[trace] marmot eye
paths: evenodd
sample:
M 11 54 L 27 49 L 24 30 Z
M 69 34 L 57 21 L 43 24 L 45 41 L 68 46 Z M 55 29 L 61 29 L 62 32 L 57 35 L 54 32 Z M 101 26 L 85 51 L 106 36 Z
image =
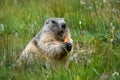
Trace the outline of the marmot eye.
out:
M 66 24 L 64 22 L 64 25 L 63 23 L 61 27 L 64 29 L 66 28 Z
M 55 24 L 56 23 L 53 19 L 51 22 Z

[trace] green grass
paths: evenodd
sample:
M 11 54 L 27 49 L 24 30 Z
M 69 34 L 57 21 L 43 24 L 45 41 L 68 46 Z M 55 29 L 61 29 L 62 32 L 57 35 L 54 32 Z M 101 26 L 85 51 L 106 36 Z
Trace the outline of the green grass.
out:
M 59 1 L 53 0 L 0 0 L 0 80 L 103 80 L 105 77 L 105 80 L 119 80 L 120 78 L 120 1 L 118 0 L 113 0 L 106 1 L 108 0 L 97 0 L 99 1 L 89 0 L 84 1 L 82 0 L 57 0 Z M 70 60 L 70 65 L 69 69 L 66 69 L 63 65 L 53 68 L 46 69 L 44 66 L 38 65 L 32 66 L 29 68 L 24 67 L 20 68 L 16 68 L 12 66 L 18 58 L 22 51 L 26 45 L 32 38 L 34 36 L 39 32 L 43 25 L 46 19 L 47 19 L 53 17 L 64 17 L 70 29 L 72 37 L 74 41 L 73 50 L 73 54 L 80 54 L 80 59 L 78 55 L 77 58 L 77 62 L 73 59 Z M 113 40 L 112 42 L 110 41 Z

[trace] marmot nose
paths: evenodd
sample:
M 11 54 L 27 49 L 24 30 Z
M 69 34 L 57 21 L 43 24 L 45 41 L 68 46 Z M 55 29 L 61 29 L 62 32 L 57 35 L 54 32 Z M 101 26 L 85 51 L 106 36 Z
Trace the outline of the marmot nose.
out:
M 64 23 L 60 26 L 64 29 L 66 28 L 66 24 Z

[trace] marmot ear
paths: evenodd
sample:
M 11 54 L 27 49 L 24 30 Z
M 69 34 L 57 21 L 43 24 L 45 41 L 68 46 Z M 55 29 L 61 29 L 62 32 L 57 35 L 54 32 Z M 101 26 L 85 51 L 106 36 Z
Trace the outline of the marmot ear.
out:
M 51 21 L 54 25 L 56 22 L 55 20 L 51 20 Z

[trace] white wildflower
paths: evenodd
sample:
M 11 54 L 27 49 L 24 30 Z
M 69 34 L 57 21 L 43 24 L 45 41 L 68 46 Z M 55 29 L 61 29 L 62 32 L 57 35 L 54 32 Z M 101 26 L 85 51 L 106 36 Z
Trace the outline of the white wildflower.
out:
M 105 3 L 108 1 L 104 0 L 102 1 Z
M 2 24 L 0 24 L 0 30 L 3 31 L 4 31 L 4 25 Z
M 113 25 L 112 29 L 114 30 L 115 28 Z
M 80 20 L 79 22 L 80 26 L 82 23 Z
M 119 72 L 114 72 L 112 75 L 113 77 L 118 76 L 119 76 Z
M 114 39 L 111 39 L 111 41 L 112 43 Z
M 15 32 L 15 37 L 18 38 L 18 34 L 19 33 Z
M 110 26 L 113 26 L 113 23 L 111 21 Z
M 84 2 L 86 1 L 80 0 L 80 4 L 84 4 L 82 5 L 87 4 Z

